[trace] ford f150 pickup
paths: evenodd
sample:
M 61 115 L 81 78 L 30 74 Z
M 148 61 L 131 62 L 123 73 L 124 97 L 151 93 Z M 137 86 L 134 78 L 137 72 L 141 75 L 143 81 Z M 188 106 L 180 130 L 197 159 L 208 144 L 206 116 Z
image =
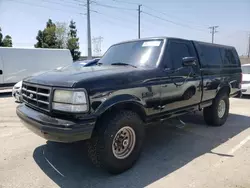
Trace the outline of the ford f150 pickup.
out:
M 120 173 L 133 166 L 140 154 L 143 145 L 145 125 L 199 110 L 203 110 L 204 119 L 207 124 L 213 126 L 221 126 L 226 122 L 229 112 L 229 97 L 237 95 L 240 91 L 242 75 L 240 61 L 236 51 L 233 47 L 175 38 L 160 37 L 135 40 L 119 43 L 111 46 L 100 60 L 96 66 L 90 67 L 67 67 L 24 79 L 22 86 L 22 96 L 24 103 L 17 107 L 17 114 L 27 127 L 35 133 L 48 140 L 58 142 L 72 142 L 86 140 L 90 157 L 94 163 L 103 167 L 112 173 Z

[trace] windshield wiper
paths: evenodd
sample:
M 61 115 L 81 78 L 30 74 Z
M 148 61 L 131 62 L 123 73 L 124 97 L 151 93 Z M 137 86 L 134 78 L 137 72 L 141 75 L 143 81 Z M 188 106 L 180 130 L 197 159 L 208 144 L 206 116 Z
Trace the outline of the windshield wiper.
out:
M 136 66 L 131 64 L 119 62 L 115 62 L 117 63 L 113 63 L 110 65 L 118 65 L 131 66 L 135 68 L 138 68 Z

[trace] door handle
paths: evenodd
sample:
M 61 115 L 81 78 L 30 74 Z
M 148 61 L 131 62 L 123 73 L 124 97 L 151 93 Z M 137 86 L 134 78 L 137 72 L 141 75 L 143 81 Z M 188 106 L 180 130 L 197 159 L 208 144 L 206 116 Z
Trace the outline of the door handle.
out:
M 168 87 L 168 85 L 162 85 L 162 87 Z
M 2 72 L 4 71 L 0 70 L 0 75 L 4 73 Z

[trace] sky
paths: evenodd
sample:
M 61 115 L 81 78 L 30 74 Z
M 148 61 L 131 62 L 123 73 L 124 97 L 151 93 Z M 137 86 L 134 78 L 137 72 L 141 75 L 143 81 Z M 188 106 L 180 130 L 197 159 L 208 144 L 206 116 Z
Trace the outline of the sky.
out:
M 104 37 L 101 46 L 102 54 L 106 51 L 110 45 L 126 40 L 135 39 L 138 37 L 138 4 L 142 4 L 141 23 L 141 38 L 148 37 L 163 36 L 174 37 L 211 42 L 211 34 L 208 27 L 213 26 L 219 26 L 215 35 L 215 43 L 235 46 L 239 55 L 246 55 L 247 51 L 248 37 L 250 33 L 250 0 L 133 0 L 93 0 L 90 6 L 91 10 L 91 31 L 92 37 Z M 73 19 L 76 23 L 79 39 L 80 37 L 80 50 L 83 56 L 87 54 L 87 35 L 86 0 L 0 0 L 0 26 L 4 35 L 8 34 L 12 36 L 13 46 L 18 47 L 32 48 L 36 42 L 37 30 L 43 30 L 49 17 L 54 22 L 64 22 L 68 23 Z

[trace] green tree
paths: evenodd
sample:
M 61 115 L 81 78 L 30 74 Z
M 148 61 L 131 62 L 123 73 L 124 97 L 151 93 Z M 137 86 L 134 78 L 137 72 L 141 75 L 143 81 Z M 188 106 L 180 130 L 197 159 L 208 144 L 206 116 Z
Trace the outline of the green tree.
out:
M 58 48 L 58 46 L 56 34 L 56 26 L 52 21 L 50 18 L 46 24 L 46 28 L 43 31 L 39 30 L 38 33 L 37 38 L 36 36 L 37 42 L 34 46 L 37 48 Z
M 11 36 L 7 35 L 6 35 L 2 42 L 3 46 L 6 47 L 12 47 L 12 40 Z
M 0 46 L 5 47 L 12 47 L 12 39 L 10 35 L 6 35 L 3 39 L 3 36 L 1 28 L 0 29 Z
M 79 38 L 77 37 L 77 33 L 76 24 L 72 19 L 69 25 L 68 39 L 67 43 L 67 47 L 70 51 L 72 55 L 74 61 L 79 59 L 80 57 L 81 52 L 79 50 Z
M 44 44 L 43 31 L 39 30 L 38 33 L 37 37 L 36 38 L 37 42 L 34 46 L 36 47 L 34 48 L 44 48 Z
M 2 31 L 0 26 L 0 46 L 2 46 L 2 42 L 3 36 Z
M 56 34 L 56 25 L 51 21 L 53 20 L 49 19 L 46 26 L 46 30 L 45 28 L 43 35 L 44 34 L 45 45 L 46 44 L 48 45 L 47 48 L 58 48 Z

